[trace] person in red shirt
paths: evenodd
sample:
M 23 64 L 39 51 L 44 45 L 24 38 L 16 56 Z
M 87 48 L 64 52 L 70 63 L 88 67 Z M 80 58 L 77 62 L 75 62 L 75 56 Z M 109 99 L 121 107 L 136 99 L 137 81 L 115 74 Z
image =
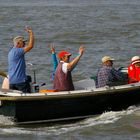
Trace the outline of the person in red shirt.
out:
M 140 57 L 138 56 L 134 56 L 133 58 L 132 56 L 131 63 L 128 67 L 128 73 L 129 79 L 128 83 L 132 83 L 139 82 L 140 80 Z

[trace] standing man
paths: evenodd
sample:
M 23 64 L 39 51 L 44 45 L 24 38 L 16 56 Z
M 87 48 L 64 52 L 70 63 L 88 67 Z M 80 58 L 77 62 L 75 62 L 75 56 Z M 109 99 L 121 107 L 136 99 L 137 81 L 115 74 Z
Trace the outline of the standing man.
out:
M 85 50 L 83 46 L 81 45 L 79 49 L 79 55 L 76 57 L 70 62 L 69 63 L 70 57 L 72 54 L 66 51 L 61 51 L 58 55 L 58 59 L 59 57 L 60 61 L 57 67 L 54 80 L 54 89 L 58 91 L 69 91 L 74 90 L 74 87 L 72 79 L 71 72 L 77 64 L 79 61 L 84 52 L 84 50 Z
M 96 86 L 97 88 L 107 86 L 112 86 L 119 85 L 123 83 L 124 84 L 126 84 L 128 79 L 126 75 L 125 75 L 121 72 L 120 71 L 115 69 L 113 66 L 113 64 L 114 58 L 112 58 L 109 56 L 104 56 L 102 59 L 102 66 L 98 71 L 96 81 Z
M 26 69 L 25 59 L 24 57 L 25 53 L 29 52 L 33 47 L 34 45 L 34 35 L 32 29 L 28 27 L 26 27 L 25 30 L 29 35 L 29 41 L 27 45 L 24 43 L 26 42 L 22 36 L 18 36 L 13 39 L 14 46 L 10 51 L 8 55 L 8 57 L 9 71 L 8 69 L 10 89 L 20 90 L 21 91 L 25 93 L 30 93 L 31 91 L 29 83 L 27 80 Z

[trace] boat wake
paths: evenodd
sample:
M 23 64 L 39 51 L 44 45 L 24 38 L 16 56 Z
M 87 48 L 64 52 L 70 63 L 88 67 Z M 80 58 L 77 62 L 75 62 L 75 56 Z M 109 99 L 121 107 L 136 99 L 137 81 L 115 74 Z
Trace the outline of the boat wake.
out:
M 122 118 L 123 116 L 130 115 L 136 111 L 140 111 L 140 107 L 139 107 L 132 106 L 127 109 L 128 110 L 113 112 L 114 111 L 106 112 L 98 116 L 95 116 L 91 118 L 86 119 L 77 123 L 65 125 L 60 126 L 50 127 L 46 128 L 47 130 L 48 135 L 53 135 L 51 134 L 59 135 L 65 133 L 74 131 L 79 129 L 79 130 L 94 126 L 101 125 L 105 124 L 114 123 L 118 120 Z
M 0 116 L 0 126 L 1 126 L 0 130 L 0 134 L 9 134 L 20 135 L 18 134 L 26 135 L 30 135 L 47 136 L 55 136 L 72 132 L 80 130 L 91 127 L 95 127 L 100 125 L 104 125 L 112 123 L 114 123 L 118 120 L 124 117 L 125 116 L 133 114 L 140 115 L 140 106 L 138 107 L 132 106 L 126 110 L 122 111 L 115 112 L 111 111 L 112 112 L 106 112 L 100 115 L 80 121 L 76 123 L 67 124 L 63 124 L 48 126 L 47 124 L 45 125 L 33 125 L 29 127 L 27 126 L 17 126 L 12 122 L 11 118 L 3 117 L 5 116 Z
M 0 115 L 0 126 L 14 125 L 16 123 L 13 122 L 11 117 L 7 117 L 2 115 Z

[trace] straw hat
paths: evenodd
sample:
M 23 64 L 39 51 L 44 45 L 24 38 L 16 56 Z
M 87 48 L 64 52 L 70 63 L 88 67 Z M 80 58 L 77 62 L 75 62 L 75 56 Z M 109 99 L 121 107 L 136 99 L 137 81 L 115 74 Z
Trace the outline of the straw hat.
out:
M 116 59 L 109 57 L 111 56 L 104 56 L 102 59 L 102 63 L 105 63 L 107 61 L 112 61 Z

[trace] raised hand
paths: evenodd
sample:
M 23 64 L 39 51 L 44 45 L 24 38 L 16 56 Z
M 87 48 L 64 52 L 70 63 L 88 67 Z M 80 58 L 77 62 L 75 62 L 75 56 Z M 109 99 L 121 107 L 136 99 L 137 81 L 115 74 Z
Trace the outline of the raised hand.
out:
M 82 56 L 85 50 L 85 46 L 83 44 L 81 45 L 80 46 L 79 51 L 79 55 Z
M 29 33 L 29 34 L 34 32 L 32 31 L 31 27 L 27 26 L 25 27 L 25 31 Z
M 50 45 L 49 43 L 49 47 L 51 51 L 51 53 L 55 53 L 55 46 L 52 42 Z

